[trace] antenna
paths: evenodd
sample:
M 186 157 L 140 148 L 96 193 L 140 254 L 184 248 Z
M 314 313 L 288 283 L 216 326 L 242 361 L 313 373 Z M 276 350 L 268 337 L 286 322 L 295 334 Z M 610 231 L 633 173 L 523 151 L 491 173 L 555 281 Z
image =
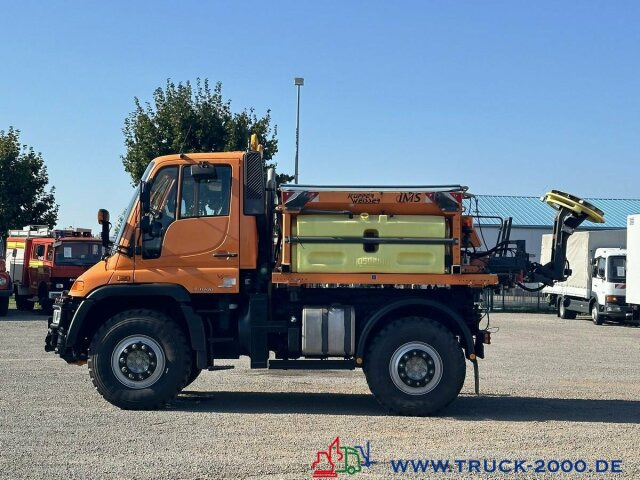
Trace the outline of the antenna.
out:
M 179 152 L 182 157 L 183 153 L 184 145 L 190 133 L 191 129 L 191 124 L 190 124 L 187 132 L 182 141 Z

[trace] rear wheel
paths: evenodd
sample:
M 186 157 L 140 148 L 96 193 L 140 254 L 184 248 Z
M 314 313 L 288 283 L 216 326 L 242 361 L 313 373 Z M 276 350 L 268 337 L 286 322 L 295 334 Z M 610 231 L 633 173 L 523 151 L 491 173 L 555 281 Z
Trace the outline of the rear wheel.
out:
M 29 295 L 18 295 L 17 292 L 14 296 L 17 310 L 22 311 L 33 311 L 35 303 L 29 300 Z
M 195 362 L 193 362 L 191 367 L 191 371 L 188 378 L 186 383 L 183 388 L 186 388 L 196 380 L 202 371 L 202 369 L 196 367 Z
M 369 387 L 380 404 L 393 413 L 421 416 L 433 414 L 453 401 L 459 393 L 463 385 L 466 371 L 464 356 L 457 340 L 449 330 L 435 321 L 420 317 L 407 317 L 392 322 L 380 331 L 373 340 L 367 352 L 364 369 Z
M 7 297 L 0 297 L 0 317 L 2 316 L 6 316 L 8 312 L 9 302 L 9 296 L 5 296 Z
M 575 319 L 577 315 L 577 311 L 567 310 L 564 302 L 564 298 L 560 297 L 558 305 L 558 316 L 563 319 Z
M 602 325 L 603 321 L 603 316 L 600 312 L 599 309 L 599 305 L 597 301 L 592 302 L 591 313 L 592 320 L 595 325 Z
M 159 407 L 174 398 L 186 383 L 191 372 L 191 351 L 181 330 L 166 314 L 152 310 L 136 309 L 120 313 L 111 318 L 95 335 L 90 346 L 88 363 L 91 379 L 98 392 L 109 402 L 123 409 L 151 409 Z
M 52 315 L 53 300 L 49 298 L 49 293 L 47 287 L 42 287 L 39 292 L 39 302 L 41 310 L 41 313 L 48 315 Z

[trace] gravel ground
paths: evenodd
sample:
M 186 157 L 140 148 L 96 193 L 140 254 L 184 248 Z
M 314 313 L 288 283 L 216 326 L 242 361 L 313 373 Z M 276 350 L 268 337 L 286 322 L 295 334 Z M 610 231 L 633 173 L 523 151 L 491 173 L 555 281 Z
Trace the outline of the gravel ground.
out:
M 310 465 L 319 450 L 324 450 L 337 435 L 343 446 L 363 445 L 370 440 L 371 459 L 379 462 L 353 477 L 341 472 L 337 478 L 640 478 L 640 328 L 612 325 L 597 327 L 586 320 L 563 321 L 549 315 L 517 314 L 493 314 L 491 326 L 500 327 L 480 364 L 481 397 L 473 395 L 473 371 L 469 367 L 462 395 L 436 418 L 404 418 L 385 415 L 370 395 L 362 372 L 300 372 L 249 370 L 246 359 L 232 362 L 234 370 L 203 373 L 169 409 L 152 412 L 123 412 L 103 401 L 91 385 L 86 367 L 68 366 L 64 361 L 42 350 L 46 326 L 45 317 L 12 311 L 0 323 L 0 478 L 184 478 L 311 478 Z M 395 459 L 504 459 L 585 460 L 591 469 L 596 459 L 622 459 L 623 474 L 492 474 L 394 474 L 388 461 Z

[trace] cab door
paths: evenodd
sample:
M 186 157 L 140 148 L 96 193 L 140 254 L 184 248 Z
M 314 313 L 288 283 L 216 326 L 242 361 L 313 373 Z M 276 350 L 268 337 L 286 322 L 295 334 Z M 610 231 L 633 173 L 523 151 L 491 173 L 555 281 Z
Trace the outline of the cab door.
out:
M 191 293 L 237 293 L 239 289 L 239 199 L 240 189 L 231 164 L 211 165 L 213 175 L 205 179 L 192 175 L 191 165 L 165 167 L 159 170 L 151 181 L 150 206 L 154 233 L 142 235 L 140 247 L 135 259 L 134 282 L 150 282 L 169 283 L 182 285 Z
M 604 306 L 605 302 L 605 286 L 606 264 L 606 258 L 602 257 L 597 257 L 595 261 L 595 265 L 594 274 L 592 278 L 592 294 L 596 299 L 600 306 Z
M 36 295 L 38 294 L 39 286 L 44 276 L 44 263 L 46 251 L 46 246 L 44 243 L 37 241 L 32 241 L 32 250 L 29 261 L 29 280 L 30 294 Z

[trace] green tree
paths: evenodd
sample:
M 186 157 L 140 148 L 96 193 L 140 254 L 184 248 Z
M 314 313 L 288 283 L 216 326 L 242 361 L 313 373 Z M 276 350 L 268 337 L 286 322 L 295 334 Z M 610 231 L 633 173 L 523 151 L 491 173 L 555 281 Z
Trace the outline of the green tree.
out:
M 22 227 L 31 224 L 47 225 L 52 229 L 57 221 L 58 213 L 58 206 L 55 202 L 55 188 L 51 187 L 47 192 L 48 174 L 41 153 L 35 152 L 33 148 L 20 144 L 20 131 L 11 127 L 6 131 L 0 131 L 0 236 L 4 235 L 9 229 Z
M 231 109 L 231 102 L 222 98 L 222 84 L 218 81 L 211 90 L 208 80 L 197 79 L 194 88 L 189 81 L 176 83 L 168 79 L 165 88 L 157 88 L 153 94 L 153 104 L 148 102 L 143 105 L 139 99 L 135 98 L 135 109 L 125 120 L 123 131 L 125 138 L 126 153 L 122 158 L 125 169 L 130 175 L 134 185 L 138 183 L 148 163 L 157 156 L 182 152 L 203 152 L 245 150 L 251 134 L 256 133 L 264 149 L 264 157 L 268 162 L 278 152 L 277 133 L 277 126 L 271 127 L 270 109 L 263 117 L 258 117 L 253 108 L 234 113 Z M 280 175 L 279 180 L 287 181 L 293 177 Z M 268 166 L 276 166 L 272 163 Z

